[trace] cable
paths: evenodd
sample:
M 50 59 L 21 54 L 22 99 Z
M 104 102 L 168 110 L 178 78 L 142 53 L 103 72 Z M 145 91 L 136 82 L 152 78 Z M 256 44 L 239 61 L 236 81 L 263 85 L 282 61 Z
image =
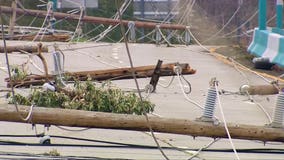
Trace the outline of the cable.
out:
M 249 22 L 258 14 L 259 10 L 258 9 L 255 13 L 242 24 L 238 27 L 236 28 L 232 31 L 221 36 L 223 37 L 227 36 L 237 31 L 247 24 Z
M 3 67 L 0 67 L 0 70 L 7 74 L 8 73 L 7 68 Z
M 71 42 L 74 38 L 77 33 L 81 23 L 81 21 L 84 15 L 83 15 L 85 8 L 84 9 L 81 5 L 80 7 L 80 14 L 78 22 L 75 30 L 74 33 L 69 42 Z
M 39 71 L 42 73 L 44 73 L 44 71 L 36 64 L 35 63 L 32 59 L 32 56 L 33 58 L 34 54 L 32 54 L 23 50 L 18 50 L 21 52 L 27 54 L 28 57 L 27 60 L 26 64 L 30 63 L 31 64 Z
M 188 26 L 187 30 L 190 34 L 190 35 L 200 47 L 204 49 L 205 51 L 210 52 L 210 50 L 203 45 L 201 43 L 194 35 L 191 31 L 189 27 Z
M 101 24 L 97 26 L 86 33 L 80 36 L 79 35 L 79 39 L 84 37 L 85 36 L 86 36 L 95 31 L 99 29 L 99 28 L 104 26 L 105 25 Z
M 272 123 L 272 118 L 271 117 L 261 104 L 254 101 L 256 100 L 252 99 L 253 100 L 253 104 L 254 102 L 264 113 L 268 119 L 268 122 L 271 123 Z
M 176 76 L 172 76 L 170 82 L 169 80 L 168 84 L 164 85 L 165 84 L 158 83 L 158 85 L 163 87 L 164 88 L 168 88 L 172 83 L 175 77 Z
M 188 160 L 191 160 L 195 157 L 203 150 L 208 148 L 216 142 L 220 140 L 220 138 L 217 138 L 215 139 L 211 142 L 205 146 L 199 149 L 195 154 L 191 156 Z
M 89 142 L 111 144 L 109 145 L 96 145 L 76 144 L 61 144 L 63 143 L 55 144 L 51 144 L 48 146 L 79 147 L 91 147 L 110 148 L 130 148 L 151 149 L 156 149 L 156 146 L 148 145 L 143 145 L 127 143 L 123 143 L 110 141 L 97 140 L 93 139 L 81 138 L 66 136 L 49 135 L 52 138 L 66 139 L 75 140 Z M 251 148 L 249 149 L 238 149 L 236 150 L 240 153 L 254 153 L 273 154 L 282 154 L 284 153 L 284 149 L 282 148 Z M 1 142 L 0 140 L 0 145 L 11 145 L 22 146 L 20 145 L 29 146 L 43 146 L 42 144 L 34 143 L 25 143 L 13 141 L 6 141 L 2 140 Z M 210 143 L 206 145 L 206 146 L 202 148 L 202 151 L 207 152 L 235 152 L 231 149 L 222 148 L 220 149 L 206 149 L 209 147 L 214 143 L 216 143 L 213 141 L 218 141 L 219 139 L 217 138 Z M 177 147 L 169 145 L 171 146 L 169 147 L 161 147 L 164 149 L 174 150 L 185 151 L 197 151 L 197 153 L 200 149 L 193 148 Z M 38 134 L 40 135 L 0 135 L 0 137 L 17 137 L 21 138 L 28 137 L 26 138 L 33 137 L 41 137 L 45 135 L 41 134 Z
M 110 25 L 109 26 L 106 30 L 102 32 L 98 35 L 88 40 L 87 41 L 87 42 L 95 40 L 95 42 L 97 42 L 104 38 L 106 35 L 118 26 L 120 25 L 118 24 L 114 25 L 116 26 Z M 124 13 L 130 4 L 131 4 L 132 0 L 127 0 L 121 5 L 120 9 L 117 9 L 122 13 Z M 114 19 L 117 20 L 119 18 L 118 13 L 117 11 L 115 15 L 114 14 Z
M 80 132 L 88 130 L 92 129 L 91 128 L 87 128 L 76 130 L 67 128 L 60 126 L 55 125 L 55 127 L 56 127 L 62 130 L 76 132 Z
M 226 120 L 224 115 L 223 108 L 221 103 L 220 96 L 218 91 L 218 87 L 215 81 L 215 88 L 216 90 L 218 103 L 222 117 L 225 129 L 229 140 L 233 150 L 237 159 L 240 160 L 240 159 L 237 152 L 231 137 L 230 133 L 228 129 Z
M 31 119 L 34 106 L 34 105 L 33 103 L 30 107 L 29 113 L 28 113 L 27 117 L 23 119 L 23 120 L 27 122 L 31 120 L 29 119 Z M 16 103 L 16 102 L 15 101 L 15 103 Z
M 97 56 L 90 55 L 86 52 L 75 50 L 72 51 L 75 52 L 83 54 L 90 57 L 90 58 L 94 59 L 99 62 L 103 64 L 117 68 L 121 68 L 121 67 L 111 64 L 107 62 L 101 60 L 96 57 Z
M 46 16 L 40 29 L 36 35 L 31 42 L 28 43 L 30 43 L 35 41 L 39 35 L 48 18 L 49 15 L 52 7 L 51 5 L 46 5 L 48 6 Z M 44 31 L 45 32 L 47 27 L 46 26 Z
M 124 27 L 122 23 L 122 16 L 120 10 L 118 8 L 118 2 L 117 0 L 115 1 L 118 12 L 119 19 L 120 23 L 121 31 L 124 38 L 125 45 L 129 61 L 130 65 L 132 69 L 131 68 L 132 75 L 134 79 L 138 92 L 139 97 L 141 102 L 143 101 L 138 82 L 133 68 L 134 68 L 131 55 L 129 49 L 126 36 L 125 33 Z M 170 160 L 169 159 L 164 152 L 161 147 L 155 136 L 149 121 L 149 116 L 148 118 L 147 113 L 142 114 L 145 116 L 147 123 L 148 127 L 155 142 L 159 150 L 163 156 L 166 160 Z
M 151 37 L 149 39 L 149 35 L 153 34 L 155 31 L 156 30 L 152 30 L 152 31 L 141 37 L 136 40 L 139 41 L 145 38 L 145 37 L 154 42 L 156 40 Z M 136 29 L 136 31 L 138 31 L 141 35 L 142 33 L 142 32 Z
M 249 93 L 247 90 L 247 95 L 253 102 L 255 104 L 262 110 L 268 119 L 269 124 L 270 123 L 272 122 L 272 118 L 271 117 L 261 104 L 256 102 L 253 98 Z M 248 78 L 245 73 L 241 71 L 236 65 L 236 61 L 234 59 L 230 59 L 233 64 L 234 67 L 247 81 L 248 86 L 250 83 L 249 79 Z M 262 76 L 260 77 L 263 78 L 265 81 L 270 83 L 271 85 L 271 82 L 270 82 L 265 78 Z
M 182 79 L 178 78 L 179 84 L 183 94 L 187 101 L 188 101 L 196 106 L 201 109 L 204 110 L 204 107 L 203 107 L 199 104 L 188 97 L 188 96 L 184 90 L 184 86 L 183 88 L 181 80 Z M 175 72 L 179 78 L 180 75 L 180 71 L 176 70 L 175 71 Z
M 158 31 L 161 35 L 165 42 L 167 42 L 168 46 L 173 47 L 174 45 L 170 43 L 162 32 L 160 28 L 161 27 L 155 27 L 159 30 Z
M 7 51 L 6 39 L 4 34 L 4 30 L 3 23 L 1 23 L 2 32 L 2 36 L 4 47 L 5 57 L 8 71 L 9 79 L 12 80 L 12 78 L 11 71 L 10 67 L 8 54 Z M 18 105 L 17 107 L 17 102 L 15 102 L 14 105 L 18 114 L 18 115 L 22 120 L 27 121 L 31 118 L 32 110 L 33 105 L 32 105 L 28 115 L 26 118 L 23 118 L 21 114 L 19 112 Z M 11 80 L 12 85 L 11 86 L 12 97 L 14 98 L 15 96 L 15 92 L 13 84 L 13 83 Z M 0 9 L 0 15 L 2 15 L 2 11 Z M 3 22 L 2 16 L 0 16 L 1 18 L 1 22 Z
M 239 0 L 238 8 L 236 10 L 229 20 L 225 23 L 221 29 L 210 37 L 202 42 L 203 43 L 204 43 L 212 39 L 219 34 L 228 26 L 239 11 L 240 10 L 243 3 L 243 1 L 241 0 Z

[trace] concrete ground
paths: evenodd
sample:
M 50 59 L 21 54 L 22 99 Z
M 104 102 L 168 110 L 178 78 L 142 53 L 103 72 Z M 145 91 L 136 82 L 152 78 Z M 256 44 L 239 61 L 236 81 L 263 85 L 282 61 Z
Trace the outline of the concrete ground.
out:
M 157 148 L 155 142 L 149 133 L 134 131 L 129 131 L 98 129 L 94 129 L 82 130 L 82 128 L 72 128 L 68 127 L 60 128 L 56 126 L 51 126 L 47 132 L 42 125 L 36 125 L 36 129 L 30 124 L 25 124 L 5 122 L 0 122 L 0 141 L 12 141 L 18 143 L 0 143 L 0 159 L 16 159 L 27 157 L 34 159 L 57 159 L 53 157 L 50 158 L 46 156 L 42 157 L 43 153 L 57 152 L 62 156 L 58 159 L 78 158 L 103 159 L 121 159 L 154 160 L 165 159 Z M 260 104 L 268 113 L 272 117 L 276 101 L 277 95 L 263 96 L 252 96 L 254 103 L 247 96 L 236 94 L 242 84 L 268 84 L 262 78 L 250 72 L 236 69 L 233 65 L 226 64 L 221 60 L 205 52 L 198 46 L 179 46 L 175 47 L 157 46 L 150 44 L 130 44 L 130 50 L 133 60 L 134 66 L 149 65 L 155 65 L 158 59 L 162 60 L 166 63 L 178 62 L 183 63 L 188 63 L 193 68 L 197 70 L 196 74 L 184 76 L 192 85 L 192 92 L 187 96 L 190 100 L 203 106 L 205 102 L 210 80 L 215 77 L 220 82 L 217 89 L 226 91 L 230 94 L 221 94 L 220 97 L 221 104 L 217 106 L 215 115 L 222 121 L 220 111 L 220 105 L 223 107 L 226 121 L 230 123 L 259 125 L 262 126 L 269 123 L 269 120 L 261 108 L 256 103 Z M 65 70 L 70 71 L 82 71 L 112 68 L 129 66 L 129 62 L 124 43 L 113 44 L 101 43 L 85 43 L 75 44 L 59 43 L 60 49 L 65 53 Z M 185 98 L 183 94 L 177 78 L 174 79 L 172 84 L 167 88 L 161 87 L 170 81 L 172 77 L 161 77 L 156 92 L 150 95 L 149 100 L 156 104 L 154 115 L 164 117 L 187 119 L 194 120 L 202 115 L 202 110 Z M 186 160 L 200 148 L 205 146 L 212 142 L 213 138 L 198 137 L 194 138 L 189 135 L 179 135 L 171 134 L 157 133 L 155 134 L 167 157 L 171 160 Z M 240 140 L 233 139 L 233 143 L 238 150 L 238 156 L 243 160 L 272 160 L 283 159 L 283 153 L 284 145 L 281 143 L 268 143 L 264 144 L 258 141 Z M 196 159 L 217 160 L 237 159 L 227 138 L 213 143 L 209 148 L 211 151 L 202 151 Z M 43 132 L 51 137 L 52 146 L 45 146 L 39 145 L 40 138 L 34 137 L 11 137 L 11 135 L 33 135 Z M 112 83 L 125 90 L 135 90 L 135 85 L 134 80 L 119 80 Z M 9 59 L 11 64 L 21 64 L 27 61 L 29 57 L 23 54 L 9 54 Z M 50 53 L 46 53 L 45 56 L 48 62 L 50 73 L 53 69 L 53 64 L 51 51 L 53 50 L 52 43 L 43 43 L 49 46 Z M 8 77 L 8 74 L 1 70 L 0 73 L 0 89 L 5 89 L 4 78 Z M 144 88 L 149 83 L 150 79 L 138 79 L 140 88 Z M 0 54 L 0 67 L 5 70 L 6 64 L 4 54 Z M 42 74 L 30 62 L 28 67 L 31 72 L 35 74 Z M 42 66 L 38 58 L 34 56 L 29 56 L 41 69 Z M 28 42 L 7 41 L 8 45 L 21 44 L 28 44 Z M 30 91 L 28 89 L 16 89 L 17 92 L 25 94 Z M 263 149 L 266 153 L 257 153 L 251 149 Z M 1 98 L 0 103 L 7 103 L 6 98 Z M 276 153 L 271 153 L 272 149 L 281 149 Z M 71 137 L 81 138 L 79 140 L 69 139 Z M 1 96 L 6 95 L 2 91 Z M 141 95 L 146 96 L 145 92 Z

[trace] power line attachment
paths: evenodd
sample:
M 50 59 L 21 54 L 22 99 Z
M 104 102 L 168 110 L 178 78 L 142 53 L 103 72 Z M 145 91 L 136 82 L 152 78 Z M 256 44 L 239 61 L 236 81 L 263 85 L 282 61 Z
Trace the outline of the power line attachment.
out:
M 129 33 L 128 34 L 128 38 L 129 42 L 136 42 L 136 37 L 135 26 L 135 22 L 131 21 L 129 21 L 128 24 Z
M 272 123 L 270 125 L 271 127 L 276 128 L 283 128 L 284 111 L 284 92 L 281 91 L 278 96 L 277 99 L 276 106 L 274 111 L 274 115 Z
M 160 25 L 156 25 L 155 31 L 156 35 L 155 37 L 156 45 L 160 45 L 162 38 L 162 36 L 160 32 Z
M 187 47 L 190 43 L 191 41 L 190 31 L 189 33 L 190 27 L 191 26 L 186 26 L 185 37 L 185 43 Z
M 210 88 L 208 90 L 207 96 L 203 113 L 202 117 L 201 117 L 197 119 L 198 121 L 209 122 L 213 122 L 215 121 L 214 117 L 214 113 L 216 106 L 216 102 L 217 96 L 216 87 L 218 84 L 218 80 L 217 82 L 216 78 L 212 78 L 210 82 L 209 83 Z

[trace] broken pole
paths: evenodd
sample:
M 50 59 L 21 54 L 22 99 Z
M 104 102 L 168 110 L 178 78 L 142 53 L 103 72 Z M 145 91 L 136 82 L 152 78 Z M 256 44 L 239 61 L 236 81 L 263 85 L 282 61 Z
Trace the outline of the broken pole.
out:
M 140 28 L 148 28 L 152 29 L 156 28 L 157 25 L 159 25 L 160 29 L 164 29 L 181 30 L 185 30 L 187 26 L 183 25 L 173 24 L 165 24 L 155 23 L 149 22 L 135 21 L 135 27 Z M 97 17 L 89 16 L 85 16 L 80 20 L 83 22 L 93 23 L 97 24 L 114 25 L 120 24 L 119 20 L 109 18 Z M 16 10 L 17 14 L 25 14 L 31 16 L 35 16 L 43 18 L 45 18 L 47 13 L 46 11 L 36 10 L 25 9 L 17 8 Z M 80 19 L 80 15 L 68 14 L 64 13 L 54 12 L 54 17 L 59 20 L 61 19 L 70 20 L 76 20 L 76 21 Z M 0 10 L 1 9 L 3 13 L 11 13 L 12 11 L 12 7 L 0 6 Z M 123 20 L 122 23 L 124 26 L 128 26 L 129 21 L 127 20 Z
M 158 132 L 167 133 L 189 135 L 196 137 L 198 136 L 216 138 L 228 138 L 223 124 L 214 125 L 213 123 L 205 122 L 201 122 L 184 119 L 165 118 L 149 116 L 149 120 L 148 123 L 144 116 L 140 116 L 128 114 L 119 114 L 98 112 L 75 110 L 53 108 L 33 107 L 32 115 L 28 123 L 37 124 L 56 125 L 75 127 L 100 128 L 109 129 L 131 130 L 140 131 L 149 131 L 148 124 L 150 124 L 154 132 Z M 229 130 L 232 138 L 236 139 L 257 140 L 265 142 L 269 141 L 284 142 L 284 135 L 283 128 L 272 128 L 264 126 L 245 125 L 235 124 L 227 124 Z M 0 104 L 0 121 L 16 122 L 27 123 L 18 115 L 20 114 L 24 117 L 28 115 L 30 107 L 28 106 L 18 106 L 20 112 L 17 112 L 14 105 Z
M 19 45 L 15 46 L 8 46 L 6 47 L 7 53 L 18 52 L 24 51 L 30 53 L 34 53 L 38 52 L 38 46 L 36 45 L 28 45 L 30 46 L 24 45 Z M 44 52 L 48 52 L 48 47 L 46 46 L 42 46 L 41 51 Z M 4 53 L 4 47 L 2 46 L 0 46 L 0 53 Z
M 43 34 L 45 35 L 39 34 L 39 36 L 36 36 L 36 34 L 28 35 L 15 35 L 11 38 L 14 40 L 18 40 L 33 41 L 31 40 L 37 41 L 54 42 L 54 41 L 67 42 L 70 40 L 71 36 L 69 34 L 59 33 L 56 33 L 52 34 Z
M 67 81 L 77 79 L 75 80 L 85 81 L 88 79 L 100 81 L 109 80 L 110 80 L 133 79 L 132 72 L 132 68 L 119 68 L 117 69 L 113 69 L 99 70 L 91 71 L 71 72 L 67 72 L 65 73 L 66 77 L 69 77 L 69 79 L 66 79 Z M 7 86 L 11 88 L 11 85 L 19 87 L 28 87 L 31 85 L 43 85 L 46 80 L 47 79 L 51 81 L 54 80 L 54 75 L 42 76 L 44 75 L 31 75 L 24 78 L 26 79 L 14 81 L 11 82 L 9 78 L 6 78 L 5 81 L 7 82 Z M 145 66 L 135 67 L 133 68 L 135 72 L 137 78 L 142 78 L 151 77 L 153 74 L 155 67 L 155 65 L 148 65 L 150 66 Z M 174 71 L 174 66 L 176 66 L 176 63 L 171 63 L 167 64 L 163 64 L 160 69 L 160 76 L 172 76 L 176 75 Z M 196 70 L 190 68 L 190 66 L 186 63 L 182 64 L 177 64 L 181 66 L 182 70 L 182 74 L 186 75 L 187 74 L 195 74 Z
M 250 94 L 251 95 L 268 95 L 279 94 L 279 88 L 280 90 L 284 88 L 284 86 L 283 85 L 279 85 L 277 88 L 275 85 L 248 85 L 247 88 L 242 89 L 242 87 L 240 88 L 240 92 L 244 94 L 246 94 L 246 92 Z

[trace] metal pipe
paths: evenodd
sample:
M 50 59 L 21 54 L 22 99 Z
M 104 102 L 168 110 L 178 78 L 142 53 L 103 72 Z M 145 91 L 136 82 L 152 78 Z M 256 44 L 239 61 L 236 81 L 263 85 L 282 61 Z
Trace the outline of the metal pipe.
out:
M 267 16 L 266 18 L 267 12 L 267 0 L 259 0 L 259 14 L 258 18 L 259 22 L 259 30 L 266 30 L 266 26 Z
M 282 29 L 283 23 L 283 19 L 282 21 L 283 17 L 283 0 L 277 0 L 276 5 L 276 17 L 277 15 L 276 20 L 276 27 L 280 29 Z

